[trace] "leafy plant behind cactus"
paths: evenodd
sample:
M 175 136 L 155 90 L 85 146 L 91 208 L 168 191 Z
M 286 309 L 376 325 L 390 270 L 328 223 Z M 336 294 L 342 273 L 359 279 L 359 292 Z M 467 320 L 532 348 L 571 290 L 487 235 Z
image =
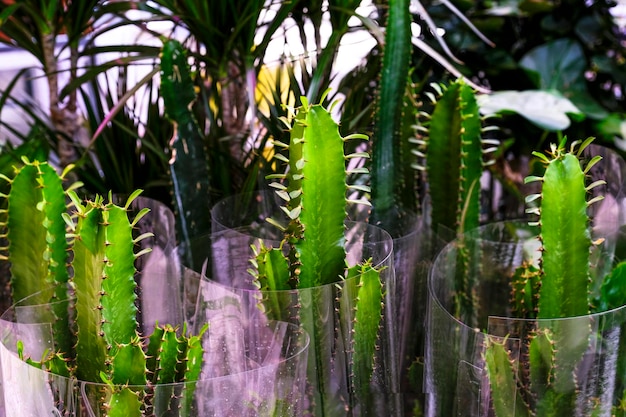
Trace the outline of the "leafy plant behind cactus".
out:
M 158 326 L 147 340 L 138 331 L 136 300 L 135 259 L 146 251 L 134 253 L 135 243 L 149 235 L 145 234 L 133 239 L 132 230 L 137 221 L 148 212 L 145 208 L 131 221 L 126 213 L 132 201 L 141 191 L 130 196 L 125 206 L 118 206 L 97 195 L 93 201 L 82 202 L 72 189 L 65 191 L 62 186 L 62 179 L 48 163 L 26 161 L 11 181 L 3 224 L 7 230 L 7 258 L 12 266 L 12 286 L 14 297 L 37 296 L 31 303 L 51 305 L 55 349 L 40 361 L 23 358 L 31 364 L 64 376 L 90 382 L 105 382 L 110 388 L 90 399 L 109 416 L 140 416 L 148 408 L 160 415 L 166 410 L 180 410 L 181 415 L 189 415 L 194 384 L 190 384 L 181 392 L 174 392 L 172 387 L 160 388 L 161 384 L 197 380 L 202 364 L 202 347 L 199 341 L 206 327 L 197 336 L 188 336 L 185 331 L 168 325 Z M 76 214 L 70 217 L 65 204 L 68 196 Z M 71 262 L 68 267 L 67 249 L 72 251 Z M 159 390 L 171 390 L 165 398 Z M 52 288 L 40 292 L 42 287 Z M 72 239 L 68 243 L 66 234 Z
M 539 319 L 523 339 L 521 358 L 528 361 L 528 371 L 510 358 L 505 340 L 488 337 L 485 354 L 486 365 L 490 383 L 493 407 L 497 416 L 509 415 L 514 409 L 519 416 L 544 415 L 574 415 L 583 407 L 591 415 L 598 412 L 602 401 L 581 405 L 576 402 L 576 395 L 581 389 L 575 376 L 581 360 L 588 346 L 592 322 L 583 318 L 594 311 L 605 311 L 591 308 L 594 303 L 601 308 L 621 306 L 626 303 L 626 298 L 619 289 L 626 281 L 626 275 L 619 273 L 612 274 L 605 278 L 601 293 L 594 302 L 592 295 L 591 280 L 592 275 L 591 253 L 595 244 L 591 239 L 588 207 L 603 196 L 589 198 L 591 189 L 606 182 L 599 180 L 587 185 L 586 175 L 592 166 L 600 161 L 600 157 L 594 157 L 584 165 L 579 156 L 592 139 L 588 139 L 578 147 L 576 141 L 566 152 L 565 139 L 558 145 L 552 145 L 549 154 L 533 153 L 546 164 L 544 175 L 528 177 L 526 182 L 541 181 L 541 194 L 527 196 L 528 212 L 538 215 L 541 247 L 538 265 L 524 264 L 516 272 L 512 282 L 512 309 L 523 318 Z M 558 320 L 558 318 L 581 317 L 575 320 Z M 623 381 L 619 378 L 619 389 L 623 389 Z
M 302 105 L 287 123 L 290 127 L 290 143 L 275 142 L 274 146 L 288 149 L 289 158 L 277 152 L 277 158 L 289 165 L 286 173 L 269 177 L 281 181 L 270 184 L 285 203 L 281 208 L 287 219 L 286 225 L 276 218 L 269 221 L 284 231 L 284 238 L 280 246 L 275 248 L 261 244 L 252 261 L 254 267 L 251 271 L 259 287 L 268 291 L 263 308 L 274 318 L 284 318 L 280 314 L 297 314 L 302 325 L 312 336 L 312 351 L 319 352 L 311 356 L 318 361 L 310 367 L 317 375 L 309 375 L 309 380 L 317 382 L 319 394 L 317 408 L 322 415 L 334 415 L 332 410 L 355 405 L 337 405 L 330 386 L 326 386 L 330 378 L 332 364 L 319 353 L 328 342 L 323 336 L 327 331 L 325 317 L 333 311 L 316 311 L 318 305 L 329 305 L 328 300 L 302 300 L 298 312 L 288 312 L 271 291 L 289 289 L 307 289 L 340 282 L 345 279 L 357 286 L 349 291 L 344 285 L 339 310 L 342 323 L 354 323 L 352 335 L 353 343 L 352 366 L 356 386 L 349 388 L 359 401 L 367 401 L 367 393 L 373 369 L 379 328 L 382 315 L 383 286 L 380 276 L 380 269 L 368 262 L 348 268 L 346 260 L 345 235 L 346 207 L 351 201 L 346 197 L 350 189 L 369 192 L 367 187 L 346 185 L 346 159 L 367 156 L 363 154 L 344 155 L 344 141 L 352 139 L 367 139 L 364 135 L 341 136 L 329 110 L 320 105 L 309 105 L 303 96 Z M 346 298 L 348 294 L 358 294 L 355 309 L 344 307 L 354 302 Z

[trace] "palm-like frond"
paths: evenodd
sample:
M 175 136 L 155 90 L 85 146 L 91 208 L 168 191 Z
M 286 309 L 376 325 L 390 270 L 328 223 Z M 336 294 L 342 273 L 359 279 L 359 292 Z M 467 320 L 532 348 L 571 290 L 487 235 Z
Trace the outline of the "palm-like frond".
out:
M 90 191 L 104 194 L 110 190 L 116 193 L 129 194 L 139 188 L 145 189 L 144 195 L 152 197 L 164 202 L 169 203 L 167 172 L 167 144 L 171 130 L 168 123 L 160 116 L 156 87 L 151 81 L 142 92 L 135 94 L 133 102 L 144 103 L 140 106 L 124 105 L 120 111 L 110 117 L 108 125 L 94 141 L 89 148 L 85 148 L 75 170 Z M 113 83 L 108 74 L 104 72 L 97 80 L 93 80 L 81 87 L 81 94 L 85 103 L 86 114 L 89 131 L 95 130 L 118 104 L 119 90 L 123 91 L 130 87 L 124 84 L 128 79 L 122 74 L 117 77 L 118 83 Z M 122 72 L 125 67 L 119 67 Z

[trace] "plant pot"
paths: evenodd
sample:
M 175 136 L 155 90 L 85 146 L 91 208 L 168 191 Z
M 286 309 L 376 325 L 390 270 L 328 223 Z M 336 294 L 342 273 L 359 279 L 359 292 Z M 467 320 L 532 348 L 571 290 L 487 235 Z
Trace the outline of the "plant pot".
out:
M 283 234 L 266 220 L 280 213 L 280 200 L 272 190 L 251 193 L 239 194 L 222 199 L 211 209 L 211 234 L 192 240 L 190 249 L 185 257 L 193 259 L 192 269 L 199 271 L 205 261 L 209 260 L 211 279 L 235 287 L 247 287 L 250 280 L 249 274 L 244 273 L 250 266 L 251 251 L 249 246 L 258 244 L 260 238 L 269 245 L 278 246 Z
M 422 217 L 409 210 L 398 207 L 394 207 L 385 217 L 375 224 L 389 233 L 392 238 L 394 254 L 394 267 L 396 282 L 396 299 L 394 303 L 396 310 L 394 315 L 398 332 L 398 355 L 401 380 L 400 388 L 407 411 L 423 406 L 422 384 L 423 378 L 423 364 L 427 291 L 427 279 L 430 262 L 428 248 L 429 244 Z M 370 216 L 369 209 L 361 208 L 360 213 L 356 216 L 359 220 L 368 221 Z
M 360 276 L 317 287 L 277 291 L 259 291 L 248 271 L 253 254 L 250 245 L 258 245 L 261 238 L 265 245 L 278 247 L 281 236 L 270 229 L 263 219 L 276 213 L 273 197 L 259 200 L 255 197 L 252 201 L 270 201 L 267 211 L 262 205 L 244 204 L 246 215 L 236 218 L 234 209 L 224 210 L 228 202 L 224 200 L 213 209 L 213 233 L 193 245 L 193 259 L 209 258 L 212 265 L 210 275 L 201 284 L 205 305 L 221 305 L 227 299 L 233 302 L 233 309 L 245 311 L 252 319 L 265 320 L 269 319 L 286 320 L 303 326 L 311 337 L 309 356 L 308 386 L 309 410 L 315 416 L 397 415 L 399 411 L 399 373 L 397 313 L 397 291 L 393 265 L 392 240 L 388 233 L 377 227 L 360 222 L 346 222 L 346 248 L 348 265 L 354 265 L 371 257 L 373 264 L 384 268 L 381 274 L 384 298 L 373 361 L 373 373 L 364 380 L 358 380 L 361 374 L 353 363 L 363 360 L 355 355 L 355 313 Z M 241 201 L 235 196 L 229 203 Z M 209 252 L 209 245 L 213 250 L 213 257 Z
M 143 323 L 151 328 L 157 323 L 181 323 L 192 316 L 183 312 L 183 307 L 180 303 L 184 299 L 185 289 L 180 275 L 186 273 L 181 267 L 176 245 L 175 216 L 172 210 L 162 202 L 151 198 L 140 196 L 133 200 L 128 209 L 131 218 L 135 217 L 139 211 L 146 208 L 151 210 L 138 221 L 134 228 L 134 237 L 149 233 L 153 236 L 138 241 L 138 251 L 150 248 L 150 252 L 138 257 L 135 263 L 138 272 L 135 278 L 140 292 L 139 297 L 140 302 L 139 310 Z M 162 305 L 154 300 L 167 300 L 167 305 L 173 304 L 169 309 L 176 312 L 176 316 L 172 316 Z M 114 196 L 117 204 L 124 204 L 127 196 Z
M 22 360 L 21 355 L 37 360 L 47 351 L 53 350 L 50 320 L 45 319 L 49 306 L 29 306 L 27 298 L 8 309 L 0 320 L 0 354 L 7 416 L 36 417 L 45 415 L 82 416 L 107 416 L 105 403 L 111 401 L 113 393 L 127 388 L 142 400 L 141 408 L 160 416 L 261 416 L 266 415 L 301 416 L 308 345 L 308 336 L 295 325 L 277 321 L 248 323 L 241 333 L 222 331 L 226 323 L 214 319 L 209 325 L 211 329 L 203 335 L 204 360 L 199 380 L 160 385 L 149 384 L 139 386 L 106 384 L 100 381 L 83 381 L 46 372 Z M 167 311 L 167 303 L 160 299 L 155 301 Z M 122 415 L 135 416 L 130 408 Z M 18 342 L 23 346 L 23 350 L 17 348 Z M 236 350 L 241 356 L 233 355 Z
M 436 258 L 429 277 L 429 294 L 426 354 L 426 416 L 478 416 L 531 415 L 528 409 L 539 415 L 548 415 L 544 407 L 557 397 L 564 402 L 555 407 L 557 415 L 587 416 L 592 415 L 612 415 L 611 407 L 619 403 L 626 388 L 623 369 L 625 354 L 626 306 L 600 313 L 555 319 L 520 319 L 511 308 L 511 276 L 517 267 L 537 253 L 536 230 L 521 222 L 503 222 L 485 226 L 449 243 Z M 537 375 L 536 369 L 546 369 L 531 363 L 538 357 L 531 352 L 546 352 L 535 348 L 539 342 L 531 342 L 545 336 L 553 340 L 556 351 L 553 372 L 559 383 L 542 390 L 536 380 L 530 391 L 521 382 Z M 471 284 L 474 310 L 459 307 L 458 299 L 460 291 L 456 278 L 459 270 L 464 270 Z M 491 361 L 494 350 L 487 347 L 497 344 L 504 347 L 503 352 L 507 352 L 506 365 L 496 372 L 500 380 L 489 374 L 488 357 Z M 502 392 L 507 392 L 506 414 L 496 414 L 494 403 L 502 400 Z M 459 252 L 468 248 L 469 268 L 459 265 Z M 603 268 L 596 268 L 592 273 L 593 281 L 604 278 Z M 508 381 L 518 381 L 510 391 L 504 391 Z
M 211 209 L 212 223 L 212 238 L 211 242 L 212 264 L 211 279 L 235 287 L 248 287 L 249 277 L 245 274 L 233 274 L 232 271 L 246 271 L 249 267 L 250 245 L 257 245 L 260 238 L 267 244 L 278 246 L 282 237 L 275 227 L 267 222 L 267 218 L 283 215 L 279 208 L 281 201 L 272 190 L 253 193 L 234 195 L 221 200 Z M 397 309 L 394 315 L 399 335 L 399 352 L 400 365 L 403 370 L 418 356 L 423 355 L 423 322 L 425 315 L 426 293 L 426 280 L 429 262 L 423 258 L 425 243 L 422 238 L 422 218 L 410 210 L 399 209 L 392 218 L 385 219 L 384 224 L 374 224 L 389 233 L 392 237 L 397 300 L 393 302 Z M 370 208 L 365 206 L 353 205 L 348 209 L 348 218 L 356 222 L 369 222 Z M 209 251 L 203 251 L 207 246 L 203 239 L 198 239 L 192 252 L 202 254 L 197 258 L 200 264 Z

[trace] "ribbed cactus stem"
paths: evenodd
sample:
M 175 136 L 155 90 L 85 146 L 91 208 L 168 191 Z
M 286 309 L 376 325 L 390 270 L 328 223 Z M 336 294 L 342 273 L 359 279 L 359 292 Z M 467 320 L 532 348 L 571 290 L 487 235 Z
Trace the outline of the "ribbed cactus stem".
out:
M 30 296 L 29 304 L 50 304 L 50 311 L 53 316 L 56 349 L 61 352 L 69 352 L 74 343 L 71 333 L 62 330 L 68 328 L 68 289 L 66 284 L 69 278 L 67 267 L 68 257 L 68 243 L 66 237 L 66 225 L 61 215 L 67 211 L 63 179 L 49 163 L 24 160 L 22 167 L 18 169 L 12 180 L 4 177 L 10 184 L 10 192 L 6 197 L 8 206 L 4 212 L 5 220 L 0 223 L 0 231 L 5 225 L 8 244 L 6 249 L 7 257 L 11 262 L 11 290 L 14 303 Z
M 564 140 L 559 144 L 552 144 L 548 154 L 533 152 L 545 165 L 544 175 L 527 177 L 526 182 L 541 181 L 541 194 L 528 196 L 526 200 L 529 205 L 527 212 L 538 215 L 540 220 L 533 223 L 539 226 L 541 243 L 539 267 L 523 265 L 512 279 L 512 291 L 515 310 L 525 318 L 538 318 L 536 325 L 522 340 L 525 344 L 519 357 L 527 363 L 513 367 L 523 374 L 512 376 L 512 371 L 494 363 L 494 357 L 508 358 L 503 349 L 497 342 L 488 344 L 485 356 L 492 362 L 489 374 L 491 390 L 495 405 L 511 397 L 513 393 L 504 382 L 517 377 L 517 385 L 528 405 L 520 415 L 577 415 L 578 406 L 576 397 L 581 388 L 578 384 L 576 373 L 587 347 L 591 328 L 590 307 L 590 283 L 591 269 L 590 254 L 593 244 L 590 235 L 590 221 L 587 211 L 588 207 L 603 197 L 590 198 L 589 190 L 605 182 L 601 179 L 587 185 L 586 175 L 590 168 L 601 159 L 594 157 L 584 167 L 580 158 L 581 152 L 592 140 L 587 140 L 578 147 L 575 141 L 567 151 Z M 510 415 L 505 406 L 495 410 L 497 416 Z
M 445 86 L 436 86 L 436 90 L 440 92 L 439 97 L 432 96 L 434 101 L 434 108 L 430 116 L 421 122 L 416 143 L 421 144 L 415 152 L 419 155 L 424 155 L 425 160 L 416 165 L 425 169 L 432 208 L 432 226 L 435 230 L 442 226 L 458 234 L 479 226 L 480 202 L 480 181 L 488 148 L 482 141 L 482 123 L 473 89 L 461 80 Z
M 78 216 L 73 247 L 74 256 L 72 263 L 74 274 L 72 279 L 76 294 L 76 317 L 78 336 L 76 350 L 77 376 L 81 379 L 94 382 L 99 381 L 101 372 L 110 375 L 109 363 L 121 344 L 129 344 L 137 335 L 137 309 L 135 305 L 136 289 L 132 229 L 125 207 L 116 206 L 112 203 L 104 203 L 101 197 L 82 205 L 75 194 L 70 194 L 75 204 Z

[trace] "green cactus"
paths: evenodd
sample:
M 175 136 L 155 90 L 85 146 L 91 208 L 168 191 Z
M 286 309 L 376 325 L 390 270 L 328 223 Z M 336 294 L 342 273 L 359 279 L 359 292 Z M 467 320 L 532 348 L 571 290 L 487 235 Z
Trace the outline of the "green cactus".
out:
M 498 141 L 483 139 L 482 134 L 490 127 L 483 127 L 483 119 L 480 115 L 474 90 L 464 80 L 460 79 L 448 85 L 432 85 L 439 97 L 427 92 L 434 106 L 431 114 L 421 113 L 421 119 L 416 129 L 417 137 L 411 141 L 419 146 L 413 151 L 419 160 L 414 167 L 425 172 L 430 203 L 430 224 L 433 236 L 442 236 L 463 238 L 463 232 L 477 228 L 480 224 L 480 179 L 486 166 L 492 162 L 488 159 L 488 155 L 497 149 Z M 474 290 L 476 286 L 469 278 L 474 274 L 468 274 L 469 263 L 468 254 L 473 252 L 469 245 L 473 242 L 465 242 L 458 250 L 458 268 L 456 288 L 457 317 L 462 310 L 471 322 L 476 311 Z
M 404 189 L 404 167 L 400 161 L 407 161 L 411 158 L 401 158 L 406 140 L 403 140 L 404 114 L 411 114 L 407 110 L 416 107 L 404 106 L 407 95 L 407 85 L 409 77 L 409 66 L 412 52 L 409 0 L 391 0 L 389 3 L 382 70 L 380 76 L 380 83 L 376 106 L 372 146 L 372 159 L 371 180 L 373 211 L 373 223 L 390 221 L 389 215 L 396 207 L 403 195 L 413 193 Z
M 205 233 L 210 230 L 210 218 L 206 208 L 211 207 L 210 190 L 209 160 L 205 150 L 204 136 L 191 109 L 196 96 L 185 51 L 179 41 L 171 39 L 164 42 L 161 55 L 161 94 L 163 98 L 166 115 L 174 124 L 174 135 L 170 143 L 170 171 L 173 189 L 173 205 L 176 209 L 178 238 L 181 243 L 189 245 L 190 239 L 199 233 Z
M 524 403 L 524 400 L 520 397 L 515 376 L 518 370 L 514 369 L 505 345 L 506 341 L 495 340 L 488 337 L 486 343 L 485 362 L 489 380 L 491 384 L 497 386 L 498 390 L 492 390 L 492 402 L 495 415 L 500 416 L 509 416 L 528 417 L 530 416 Z
M 544 160 L 547 165 L 543 178 L 531 177 L 527 181 L 542 180 L 541 203 L 539 211 L 540 237 L 543 248 L 541 259 L 542 274 L 538 310 L 538 318 L 547 318 L 570 317 L 589 313 L 590 271 L 590 250 L 592 245 L 589 227 L 590 222 L 586 207 L 598 200 L 587 201 L 588 189 L 605 181 L 596 182 L 588 187 L 585 183 L 585 174 L 600 158 L 593 158 L 585 169 L 581 169 L 581 163 L 573 148 L 570 152 L 564 152 L 563 143 L 559 146 L 552 146 L 551 159 L 537 151 L 533 154 Z M 536 197 L 532 195 L 527 198 L 532 202 Z M 586 146 L 587 142 L 580 147 L 578 152 Z M 530 212 L 537 211 L 531 207 Z
M 349 282 L 358 288 L 347 291 L 343 294 L 358 294 L 359 300 L 355 310 L 341 309 L 351 319 L 344 322 L 353 324 L 354 341 L 353 346 L 353 364 L 357 388 L 359 389 L 357 395 L 364 399 L 367 395 L 370 378 L 373 372 L 374 364 L 372 360 L 373 353 L 376 349 L 377 337 L 382 313 L 381 308 L 383 301 L 382 285 L 379 277 L 379 272 L 369 262 L 350 268 L 346 279 L 355 278 Z M 348 305 L 353 304 L 348 300 Z
M 74 274 L 72 280 L 76 296 L 75 302 L 77 333 L 76 355 L 77 377 L 82 380 L 97 381 L 102 372 L 113 379 L 107 365 L 117 353 L 118 345 L 129 344 L 137 335 L 135 280 L 134 276 L 136 272 L 134 265 L 135 258 L 131 224 L 126 213 L 126 208 L 117 206 L 111 203 L 104 204 L 101 196 L 83 206 L 75 193 L 69 193 L 77 210 L 77 222 L 74 232 L 73 252 L 74 256 L 72 263 Z
M 517 317 L 523 317 L 531 319 L 536 318 L 538 306 L 537 306 L 539 290 L 541 284 L 539 267 L 525 261 L 515 272 L 511 280 L 512 297 L 511 304 L 512 313 Z
M 195 336 L 179 335 L 173 326 L 157 326 L 152 336 L 145 338 L 139 333 L 136 302 L 135 260 L 149 249 L 134 253 L 136 243 L 152 234 L 147 233 L 133 239 L 133 227 L 149 210 L 143 209 L 131 220 L 128 215 L 130 204 L 142 191 L 132 193 L 124 206 L 118 206 L 97 195 L 93 201 L 82 202 L 72 187 L 65 191 L 62 186 L 63 175 L 59 176 L 48 163 L 25 161 L 12 180 L 2 177 L 10 183 L 2 225 L 9 243 L 5 257 L 12 265 L 11 287 L 14 297 L 25 297 L 51 285 L 51 290 L 44 290 L 41 297 L 28 301 L 49 306 L 52 316 L 40 317 L 44 322 L 52 317 L 54 348 L 40 361 L 24 358 L 30 364 L 63 376 L 91 382 L 106 382 L 99 392 L 90 394 L 91 404 L 97 404 L 106 416 L 143 416 L 148 409 L 171 410 L 171 416 L 189 416 L 192 412 L 192 397 L 202 364 L 203 349 L 200 342 L 206 326 Z M 190 381 L 180 392 L 161 393 L 161 384 Z M 70 200 L 75 212 L 71 217 L 65 199 Z M 23 347 L 19 341 L 18 354 L 22 357 Z M 158 407 L 152 407 L 151 402 L 156 400 Z
M 354 305 L 354 300 L 358 300 L 355 308 L 340 307 L 344 324 L 354 322 L 352 363 L 357 383 L 351 390 L 361 401 L 367 400 L 365 393 L 369 385 L 382 313 L 382 286 L 379 269 L 368 263 L 347 269 L 345 241 L 346 207 L 351 201 L 346 197 L 350 189 L 369 192 L 369 187 L 346 185 L 346 159 L 367 156 L 363 154 L 344 155 L 344 141 L 351 139 L 367 139 L 364 135 L 340 136 L 337 123 L 332 119 L 329 110 L 320 105 L 310 105 L 302 98 L 303 105 L 293 116 L 293 123 L 290 127 L 290 140 L 288 144 L 275 142 L 275 146 L 289 150 L 289 158 L 277 152 L 277 158 L 289 165 L 287 173 L 269 176 L 283 181 L 270 184 L 286 204 L 281 208 L 287 219 L 287 225 L 275 219 L 269 220 L 284 232 L 284 242 L 277 248 L 261 246 L 254 254 L 251 271 L 261 289 L 306 289 L 339 282 L 343 279 L 359 276 L 357 289 L 343 288 L 344 294 L 349 293 L 352 300 L 343 300 L 343 305 Z M 303 327 L 312 335 L 312 352 L 318 352 L 329 346 L 323 335 L 327 332 L 325 318 L 332 311 L 316 311 L 316 306 L 324 304 L 302 296 L 299 309 L 296 313 Z M 313 355 L 317 362 L 309 368 L 318 373 L 309 379 L 315 381 L 322 396 L 318 400 L 317 408 L 322 415 L 334 415 L 332 411 L 345 406 L 334 402 L 330 387 L 324 385 L 330 380 L 331 364 L 322 359 L 322 354 Z M 276 299 L 264 299 L 263 308 L 273 318 L 281 318 L 286 309 Z
M 424 161 L 416 164 L 416 168 L 425 171 L 432 208 L 431 227 L 435 229 L 442 226 L 458 234 L 473 229 L 479 225 L 480 217 L 480 178 L 486 165 L 486 155 L 494 150 L 495 142 L 483 139 L 482 134 L 484 130 L 474 90 L 461 79 L 447 85 L 432 85 L 440 97 L 427 93 L 434 105 L 434 109 L 430 115 L 422 113 L 422 122 L 417 126 L 418 138 L 413 141 L 420 146 L 414 153 Z
M 190 416 L 192 411 L 192 404 L 191 400 L 196 385 L 195 381 L 199 379 L 202 361 L 203 350 L 200 342 L 203 335 L 208 329 L 208 325 L 203 326 L 198 335 L 187 336 L 184 328 L 181 336 L 177 335 L 179 330 L 170 325 L 160 327 L 157 327 L 150 340 L 149 352 L 155 352 L 153 367 L 150 372 L 152 376 L 153 391 L 150 395 L 152 410 L 156 415 L 173 415 L 178 416 L 178 410 L 182 410 L 180 416 Z M 190 381 L 181 389 L 170 384 L 184 381 Z
M 68 259 L 68 244 L 65 234 L 65 224 L 61 215 L 67 211 L 64 189 L 62 183 L 65 172 L 60 177 L 53 167 L 45 162 L 31 162 L 24 158 L 22 167 L 18 169 L 12 180 L 3 176 L 10 184 L 10 193 L 6 196 L 7 208 L 1 212 L 6 216 L 0 227 L 6 228 L 6 236 L 8 243 L 6 259 L 10 260 L 12 298 L 16 302 L 33 295 L 32 303 L 43 304 L 51 303 L 55 329 L 63 329 L 68 327 L 67 283 L 69 279 L 67 267 Z M 74 342 L 70 333 L 63 332 L 64 337 L 57 340 L 59 350 L 68 351 Z M 81 185 L 77 183 L 74 187 Z
M 503 363 L 511 360 L 504 350 L 503 344 L 489 339 L 485 352 L 485 356 L 496 416 L 509 415 L 514 408 L 497 409 L 495 404 L 514 398 L 518 399 L 515 409 L 520 411 L 519 404 L 525 407 L 518 415 L 575 415 L 576 406 L 575 397 L 579 389 L 575 376 L 576 370 L 588 346 L 591 322 L 583 320 L 549 320 L 569 317 L 584 316 L 590 314 L 591 253 L 594 243 L 591 238 L 588 207 L 603 197 L 588 198 L 589 190 L 605 182 L 601 180 L 586 185 L 586 172 L 601 159 L 595 156 L 584 167 L 580 158 L 581 151 L 592 141 L 588 139 L 576 149 L 578 143 L 573 143 L 569 151 L 565 151 L 565 139 L 558 145 L 552 145 L 548 156 L 537 152 L 533 153 L 546 164 L 544 175 L 527 177 L 526 182 L 541 181 L 541 194 L 527 196 L 528 205 L 540 202 L 540 206 L 532 206 L 526 211 L 538 215 L 539 237 L 541 243 L 539 269 L 526 265 L 521 266 L 512 281 L 513 307 L 523 318 L 538 318 L 537 326 L 523 340 L 521 359 L 528 362 L 527 372 L 522 372 L 523 366 L 505 367 Z M 513 393 L 510 384 L 501 382 L 516 381 L 517 394 Z

